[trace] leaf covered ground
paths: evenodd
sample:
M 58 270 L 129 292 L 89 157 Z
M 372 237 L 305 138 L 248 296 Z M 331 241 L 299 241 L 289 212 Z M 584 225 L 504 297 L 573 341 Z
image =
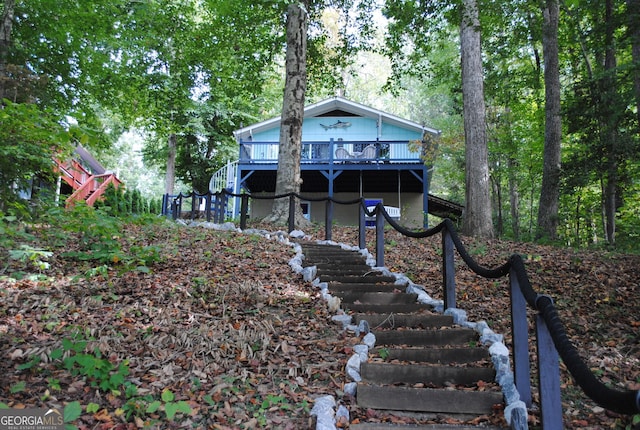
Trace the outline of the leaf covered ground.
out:
M 105 228 L 101 235 L 93 236 L 79 230 L 56 236 L 49 226 L 36 227 L 31 233 L 43 248 L 32 247 L 6 261 L 5 274 L 21 272 L 21 280 L 0 277 L 0 407 L 63 407 L 70 422 L 79 428 L 135 428 L 302 429 L 311 427 L 309 412 L 316 397 L 327 394 L 339 397 L 346 381 L 344 367 L 358 339 L 329 320 L 331 316 L 316 290 L 291 271 L 287 263 L 294 253 L 291 247 L 259 236 L 180 226 L 172 223 L 124 223 L 116 234 Z M 553 296 L 574 342 L 599 378 L 615 387 L 640 388 L 640 291 L 640 257 L 568 250 L 492 241 L 468 243 L 473 255 L 484 265 L 495 266 L 516 250 L 525 255 L 534 287 Z M 417 240 L 386 233 L 385 265 L 424 286 L 434 298 L 440 298 L 439 238 Z M 467 309 L 470 320 L 486 320 L 495 331 L 509 336 L 508 295 L 504 282 L 482 281 L 460 266 L 457 274 L 459 307 Z M 635 418 L 612 415 L 586 399 L 562 370 L 565 428 L 625 428 Z M 334 228 L 333 240 L 351 244 L 358 243 L 353 229 Z M 368 231 L 368 249 L 375 250 L 373 231 Z M 538 424 L 535 410 L 531 417 L 532 427 Z M 51 255 L 39 253 L 35 249 L 46 249 Z M 325 239 L 322 230 L 314 238 Z M 353 417 L 367 412 L 354 410 Z

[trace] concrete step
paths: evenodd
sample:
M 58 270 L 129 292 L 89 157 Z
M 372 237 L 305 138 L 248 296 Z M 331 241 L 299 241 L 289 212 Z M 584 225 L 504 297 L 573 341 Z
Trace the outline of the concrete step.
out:
M 351 283 L 359 284 L 364 283 L 391 283 L 395 282 L 396 278 L 392 276 L 386 276 L 379 274 L 381 272 L 369 272 L 362 276 L 348 275 L 344 276 L 338 275 L 323 275 L 319 276 L 321 282 L 328 282 Z
M 432 313 L 414 314 L 398 314 L 394 313 L 376 314 L 370 314 L 363 313 L 353 315 L 354 320 L 357 325 L 362 320 L 366 320 L 371 328 L 382 329 L 390 329 L 402 327 L 411 328 L 430 328 L 448 326 L 453 325 L 453 317 L 449 315 L 445 315 Z
M 376 337 L 376 345 L 397 345 L 420 346 L 467 345 L 478 341 L 477 333 L 473 330 L 465 328 L 448 328 L 446 329 L 402 330 L 376 330 L 372 332 Z
M 359 277 L 368 276 L 382 276 L 381 272 L 373 270 L 369 267 L 365 268 L 352 266 L 345 266 L 340 268 L 320 269 L 318 267 L 317 272 L 318 276 L 329 276 L 333 277 L 340 276 L 355 276 Z
M 319 271 L 324 270 L 328 270 L 333 271 L 347 268 L 351 270 L 357 269 L 364 272 L 370 271 L 371 267 L 363 261 L 362 262 L 356 261 L 348 261 L 341 260 L 338 262 L 320 262 L 314 261 L 309 265 L 314 265 Z
M 344 291 L 349 292 L 405 292 L 406 288 L 406 284 L 384 283 L 347 283 L 329 282 L 328 287 L 331 292 L 340 292 Z
M 388 423 L 359 423 L 355 424 L 351 424 L 349 427 L 350 430 L 422 430 L 476 430 L 480 429 L 485 430 L 502 430 L 507 428 L 492 426 L 478 426 L 458 425 L 444 424 L 408 425 Z
M 441 387 L 455 385 L 472 386 L 479 381 L 492 382 L 495 378 L 495 371 L 487 367 L 459 367 L 439 365 L 425 365 L 401 363 L 396 363 L 366 362 L 361 364 L 361 376 L 367 383 L 384 384 L 415 384 L 422 383 L 431 386 Z
M 414 304 L 417 300 L 417 294 L 396 293 L 390 292 L 335 292 L 334 295 L 341 298 L 344 305 L 355 303 L 380 305 L 391 304 Z
M 400 304 L 373 304 L 351 303 L 343 303 L 342 308 L 349 311 L 360 313 L 364 312 L 383 313 L 399 313 L 422 312 L 429 311 L 433 308 L 428 305 L 419 303 L 406 304 L 398 303 Z
M 494 405 L 503 403 L 502 393 L 486 391 L 469 391 L 457 389 L 446 389 L 416 388 L 396 386 L 381 386 L 364 383 L 359 383 L 357 389 L 357 402 L 359 407 L 375 409 L 459 414 L 490 414 Z
M 490 356 L 487 348 L 477 347 L 466 348 L 462 347 L 444 347 L 442 348 L 384 348 L 383 354 L 386 361 L 390 361 L 394 360 L 410 362 L 421 362 L 438 364 L 461 363 L 459 364 L 478 362 L 484 360 L 488 360 Z M 380 349 L 375 349 L 371 352 L 375 356 L 381 354 Z

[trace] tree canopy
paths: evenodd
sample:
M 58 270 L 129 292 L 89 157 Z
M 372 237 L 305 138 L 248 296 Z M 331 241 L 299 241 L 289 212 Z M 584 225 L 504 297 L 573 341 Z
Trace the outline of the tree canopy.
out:
M 164 171 L 173 141 L 175 145 L 176 177 L 195 190 L 204 190 L 213 171 L 237 155 L 231 132 L 239 127 L 280 114 L 284 81 L 285 18 L 289 1 L 273 0 L 257 3 L 246 0 L 85 0 L 3 0 L 0 4 L 0 93 L 3 98 L 3 153 L 15 160 L 20 150 L 12 146 L 21 141 L 25 150 L 49 142 L 62 144 L 80 142 L 99 153 L 108 150 L 123 131 L 136 127 L 145 132 L 145 160 Z M 560 88 L 561 164 L 557 215 L 550 217 L 558 239 L 569 244 L 600 242 L 634 244 L 638 223 L 639 166 L 640 44 L 637 22 L 640 7 L 637 0 L 618 2 L 605 0 L 590 2 L 564 1 L 559 6 L 557 39 Z M 466 197 L 464 178 L 463 88 L 459 50 L 462 1 L 385 1 L 381 11 L 389 20 L 371 19 L 380 2 L 369 0 L 309 1 L 308 100 L 312 100 L 344 87 L 345 94 L 366 103 L 372 90 L 364 80 L 349 76 L 378 63 L 372 75 L 381 74 L 379 62 L 358 62 L 357 53 L 369 49 L 389 61 L 393 72 L 386 87 L 399 97 L 379 97 L 388 105 L 379 107 L 443 129 L 432 185 L 446 197 L 465 202 Z M 477 1 L 481 46 L 492 223 L 497 235 L 525 239 L 535 239 L 548 203 L 541 201 L 544 171 L 545 119 L 548 60 L 544 54 L 545 9 L 540 2 L 525 0 L 501 2 Z M 43 170 L 33 166 L 2 179 L 5 190 L 15 190 L 17 179 Z M 9 127 L 21 114 L 20 133 L 8 133 Z

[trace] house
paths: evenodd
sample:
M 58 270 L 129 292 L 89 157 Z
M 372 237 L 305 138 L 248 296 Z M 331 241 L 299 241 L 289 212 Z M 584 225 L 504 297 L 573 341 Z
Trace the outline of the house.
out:
M 314 221 L 325 221 L 326 202 L 317 202 L 313 199 L 330 196 L 339 201 L 349 201 L 363 197 L 369 207 L 380 202 L 393 210 L 404 226 L 426 226 L 426 214 L 444 209 L 461 213 L 461 207 L 446 201 L 436 202 L 433 209 L 430 204 L 429 187 L 431 170 L 422 159 L 424 135 L 439 136 L 439 131 L 358 103 L 336 96 L 305 107 L 302 136 L 301 174 L 303 180 L 300 193 L 311 200 L 301 202 L 305 216 Z M 280 129 L 280 117 L 241 128 L 234 132 L 239 148 L 239 159 L 219 171 L 211 180 L 210 191 L 215 192 L 225 188 L 237 193 L 244 189 L 256 196 L 274 196 L 276 179 Z M 336 204 L 333 209 L 334 221 L 344 225 L 355 225 L 358 221 L 358 212 L 355 206 Z M 254 218 L 264 217 L 271 211 L 272 201 L 253 199 L 250 216 Z
M 69 160 L 62 161 L 55 159 L 55 170 L 59 174 L 60 180 L 58 186 L 58 195 L 63 196 L 67 195 L 65 203 L 67 207 L 78 201 L 85 201 L 89 206 L 93 206 L 98 199 L 99 200 L 110 184 L 119 187 L 122 183 L 113 172 L 107 171 L 82 145 L 78 145 L 74 150 L 73 157 Z

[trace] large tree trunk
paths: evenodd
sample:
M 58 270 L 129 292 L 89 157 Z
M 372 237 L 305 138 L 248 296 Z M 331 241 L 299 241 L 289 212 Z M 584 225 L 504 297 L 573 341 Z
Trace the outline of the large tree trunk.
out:
M 11 37 L 15 4 L 15 0 L 4 0 L 4 7 L 0 22 L 0 106 L 2 103 L 2 99 L 6 97 L 6 88 L 9 78 L 7 72 L 8 58 L 9 50 L 11 43 Z
M 606 179 L 604 193 L 605 232 L 607 240 L 612 246 L 615 242 L 616 221 L 618 178 L 618 161 L 620 149 L 618 147 L 618 124 L 616 108 L 619 104 L 617 101 L 618 97 L 616 79 L 616 70 L 617 64 L 614 40 L 616 27 L 613 9 L 613 0 L 605 0 L 605 22 L 606 30 L 605 41 L 606 45 L 605 56 L 605 72 L 601 89 L 604 93 L 602 110 L 603 114 L 604 134 L 608 149 Z
M 173 132 L 168 139 L 168 149 L 166 170 L 165 183 L 165 194 L 174 195 L 175 177 L 176 151 L 177 149 L 177 137 Z
M 287 41 L 285 70 L 286 74 L 280 132 L 277 178 L 275 191 L 276 195 L 299 193 L 302 184 L 300 167 L 302 140 L 302 129 L 304 114 L 304 106 L 307 81 L 306 63 L 307 35 L 308 24 L 306 11 L 299 4 L 292 4 L 288 6 L 287 15 L 286 37 Z M 289 213 L 289 198 L 275 199 L 271 214 L 264 220 L 282 224 L 287 222 Z M 295 224 L 297 228 L 308 226 L 308 221 L 304 218 L 300 205 L 296 204 Z
M 491 208 L 487 141 L 486 132 L 483 72 L 481 53 L 481 45 L 479 23 L 479 13 L 476 0 L 464 0 L 464 4 L 461 25 L 461 57 L 462 75 L 463 109 L 465 136 L 466 160 L 466 209 L 463 222 L 463 232 L 469 235 L 488 238 L 493 237 L 492 212 Z
M 637 24 L 640 22 L 640 0 L 627 0 L 627 6 L 628 26 L 632 43 L 632 58 L 634 65 L 633 74 L 637 113 L 639 128 L 640 126 L 640 25 Z
M 559 193 L 561 170 L 561 134 L 562 130 L 560 106 L 560 83 L 558 49 L 559 0 L 547 0 L 543 13 L 544 20 L 543 29 L 543 44 L 545 91 L 545 136 L 543 160 L 543 176 L 539 202 L 536 238 L 545 237 L 551 239 L 557 239 L 559 200 Z

